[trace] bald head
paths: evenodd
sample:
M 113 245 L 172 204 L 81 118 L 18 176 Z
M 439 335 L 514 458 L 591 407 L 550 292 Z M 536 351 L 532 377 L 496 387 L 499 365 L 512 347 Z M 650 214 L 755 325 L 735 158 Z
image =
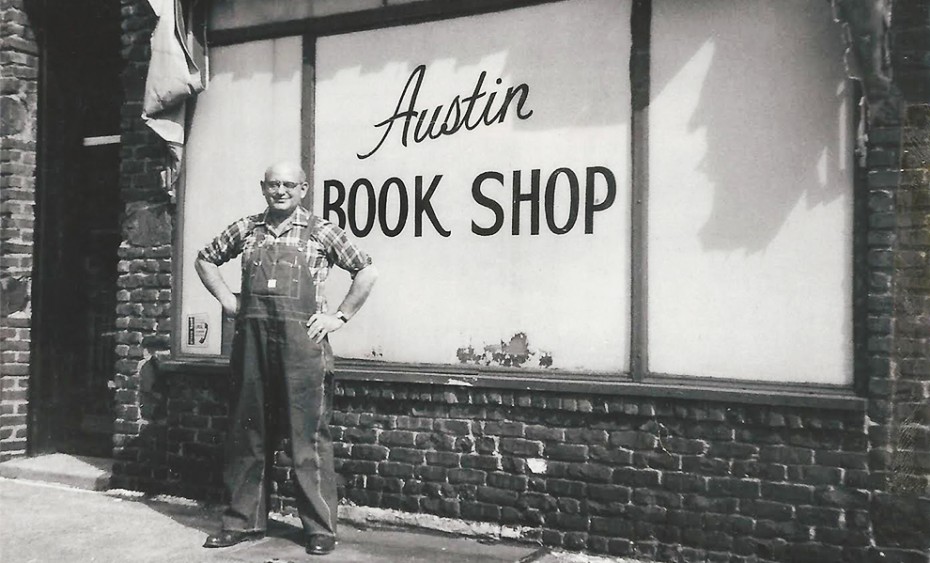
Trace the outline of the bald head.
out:
M 307 194 L 309 187 L 306 182 L 306 176 L 300 166 L 292 162 L 280 162 L 269 166 L 264 175 L 264 180 L 261 184 L 263 195 L 268 205 L 268 216 L 272 221 L 281 220 L 289 216 L 296 210 L 302 200 Z
M 276 178 L 286 179 L 301 183 L 306 181 L 306 176 L 302 168 L 297 164 L 291 161 L 281 161 L 273 164 L 266 169 L 264 176 L 266 181 Z

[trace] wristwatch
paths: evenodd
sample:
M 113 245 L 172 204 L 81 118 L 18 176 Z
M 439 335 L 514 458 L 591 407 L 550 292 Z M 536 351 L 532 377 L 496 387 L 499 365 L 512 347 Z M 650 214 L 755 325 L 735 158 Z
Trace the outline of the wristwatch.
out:
M 347 323 L 349 319 L 348 318 L 342 311 L 337 311 L 334 316 L 340 320 L 344 323 Z

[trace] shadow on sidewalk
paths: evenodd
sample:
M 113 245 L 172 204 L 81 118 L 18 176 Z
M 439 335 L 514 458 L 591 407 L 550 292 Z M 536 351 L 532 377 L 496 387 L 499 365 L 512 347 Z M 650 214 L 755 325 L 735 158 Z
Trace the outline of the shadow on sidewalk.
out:
M 183 526 L 202 532 L 205 540 L 207 535 L 219 532 L 222 526 L 221 521 L 223 506 L 217 505 L 205 504 L 187 499 L 163 495 L 145 496 L 127 499 L 136 501 Z M 273 514 L 269 516 L 266 535 L 271 538 L 276 538 L 293 542 L 298 545 L 303 545 L 304 539 L 303 532 L 299 524 L 287 522 L 284 516 Z M 111 496 L 122 496 L 117 493 Z

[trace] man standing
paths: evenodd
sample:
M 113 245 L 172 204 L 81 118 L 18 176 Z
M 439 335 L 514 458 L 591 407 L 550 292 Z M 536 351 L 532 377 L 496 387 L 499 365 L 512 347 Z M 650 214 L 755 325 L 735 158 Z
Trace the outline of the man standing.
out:
M 200 252 L 194 265 L 207 290 L 221 303 L 224 313 L 237 316 L 230 364 L 233 377 L 233 401 L 225 454 L 224 482 L 231 501 L 222 518 L 222 531 L 207 537 L 204 548 L 226 547 L 265 535 L 268 508 L 268 489 L 276 438 L 284 430 L 290 440 L 298 511 L 307 537 L 306 552 L 320 556 L 332 552 L 336 543 L 337 493 L 329 420 L 332 408 L 332 352 L 326 335 L 341 328 L 364 304 L 378 276 L 369 256 L 357 248 L 338 226 L 311 214 L 299 204 L 309 189 L 303 170 L 293 163 L 279 163 L 268 167 L 260 187 L 268 206 L 264 212 L 235 221 Z M 336 314 L 328 314 L 322 287 L 333 263 L 349 272 L 353 281 Z M 221 277 L 217 267 L 242 253 L 242 289 L 238 300 Z

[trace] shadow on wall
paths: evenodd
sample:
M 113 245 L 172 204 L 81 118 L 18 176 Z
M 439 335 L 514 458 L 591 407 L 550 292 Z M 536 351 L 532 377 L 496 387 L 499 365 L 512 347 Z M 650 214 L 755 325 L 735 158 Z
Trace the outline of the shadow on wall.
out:
M 704 132 L 706 143 L 704 158 L 695 172 L 706 177 L 714 191 L 712 212 L 699 235 L 706 250 L 744 250 L 752 254 L 766 249 L 798 203 L 811 208 L 831 202 L 848 193 L 853 147 L 850 116 L 854 97 L 845 78 L 843 28 L 833 20 L 829 3 L 797 0 L 775 3 L 755 0 L 734 5 L 718 0 L 697 3 L 678 0 L 664 0 L 653 3 L 653 32 L 652 100 L 656 100 L 692 64 L 707 64 L 696 103 L 684 133 Z M 429 64 L 454 57 L 455 66 L 476 65 L 489 57 L 504 57 L 504 86 L 526 83 L 532 88 L 559 85 L 564 91 L 559 108 L 535 104 L 532 93 L 527 107 L 534 111 L 533 118 L 513 122 L 513 126 L 523 131 L 612 124 L 626 119 L 626 111 L 603 106 L 570 86 L 595 81 L 603 91 L 626 83 L 626 64 L 616 65 L 618 57 L 626 62 L 627 52 L 613 53 L 602 44 L 626 45 L 627 37 L 611 39 L 611 34 L 628 34 L 629 3 L 593 2 L 594 18 L 572 25 L 578 11 L 566 13 L 558 4 L 516 10 L 502 17 L 497 14 L 478 15 L 458 23 L 452 20 L 365 32 L 392 38 L 399 33 L 413 33 L 413 40 L 365 41 L 378 48 L 350 50 L 343 64 L 327 64 L 317 69 L 317 83 L 334 78 L 334 72 L 380 73 L 390 64 L 425 65 L 424 93 L 431 79 Z M 227 71 L 236 80 L 245 80 L 264 67 L 238 57 Z M 819 96 L 811 84 L 836 84 L 834 90 Z M 404 85 L 397 84 L 398 91 L 385 93 L 386 112 Z M 592 23 L 601 27 L 579 35 L 572 31 Z M 494 91 L 496 75 L 486 77 L 485 91 Z M 582 65 L 568 59 L 578 53 L 589 54 Z M 291 80 L 291 73 L 275 72 L 274 81 Z M 546 39 L 540 52 L 539 29 L 545 29 Z M 681 189 L 698 189 L 682 177 Z M 563 25 L 546 25 L 556 14 Z M 465 84 L 460 95 L 469 94 L 474 84 Z M 550 72 L 556 68 L 568 73 L 553 77 Z M 475 40 L 475 29 L 481 30 L 480 42 Z
M 850 113 L 853 97 L 844 73 L 842 27 L 833 21 L 828 2 L 744 2 L 736 5 L 718 0 L 697 3 L 674 0 L 656 1 L 653 8 L 651 97 L 653 102 L 672 95 L 694 106 L 681 135 L 704 134 L 703 158 L 690 176 L 683 174 L 680 189 L 703 189 L 702 178 L 713 191 L 711 212 L 699 235 L 704 249 L 764 252 L 799 203 L 810 208 L 829 203 L 849 193 L 853 146 Z M 652 151 L 661 151 L 664 147 L 653 145 Z M 703 72 L 699 86 L 694 81 Z
M 496 85 L 497 74 L 487 76 L 484 82 L 484 92 L 506 91 L 506 87 L 525 83 L 534 88 L 559 86 L 564 95 L 558 108 L 536 104 L 531 92 L 527 106 L 534 111 L 534 118 L 513 123 L 514 127 L 535 130 L 572 126 L 600 126 L 625 120 L 628 111 L 621 107 L 608 107 L 594 99 L 585 98 L 584 90 L 571 88 L 573 84 L 596 83 L 605 96 L 609 90 L 627 82 L 627 52 L 614 52 L 604 48 L 605 44 L 628 45 L 629 2 L 591 1 L 594 17 L 581 19 L 581 12 L 557 5 L 544 5 L 501 13 L 479 15 L 462 20 L 441 21 L 372 31 L 373 39 L 359 43 L 367 47 L 339 53 L 345 60 L 324 66 L 334 71 L 328 74 L 317 68 L 317 83 L 334 78 L 334 72 L 380 73 L 390 66 L 405 63 L 408 73 L 422 63 L 428 66 L 424 81 L 424 94 L 437 77 L 428 70 L 432 63 L 454 61 L 454 67 L 479 65 L 482 61 L 504 59 L 500 77 L 505 78 L 501 86 Z M 234 81 L 248 80 L 258 73 L 268 72 L 267 65 L 245 57 L 222 59 L 232 67 L 220 70 L 215 48 L 213 77 L 229 73 Z M 384 93 L 385 115 L 394 109 L 404 85 L 403 80 Z M 482 67 L 477 66 L 474 75 L 458 92 L 463 97 L 471 94 Z M 292 80 L 293 73 L 277 71 L 272 79 L 277 83 Z M 575 53 L 585 53 L 588 58 L 580 65 L 574 59 Z M 545 30 L 546 38 L 542 43 L 539 38 L 540 29 Z M 563 74 L 552 76 L 552 68 L 559 68 Z M 430 106 L 425 102 L 420 102 L 423 109 Z M 346 111 L 352 110 L 348 99 Z
M 601 100 L 612 97 L 611 90 L 621 87 L 628 92 L 628 64 L 630 1 L 594 1 L 577 3 L 573 6 L 550 4 L 474 16 L 466 19 L 432 22 L 404 28 L 392 28 L 376 31 L 376 40 L 366 41 L 367 50 L 353 50 L 335 70 L 380 73 L 387 66 L 405 62 L 411 72 L 419 63 L 428 65 L 422 86 L 426 93 L 431 81 L 442 80 L 429 72 L 431 64 L 444 65 L 452 60 L 454 69 L 475 66 L 475 75 L 462 84 L 459 92 L 462 97 L 471 94 L 480 70 L 488 70 L 483 89 L 489 93 L 524 83 L 530 87 L 526 108 L 533 111 L 533 118 L 510 122 L 515 130 L 523 132 L 571 127 L 599 127 L 625 122 L 629 109 L 606 105 Z M 404 83 L 398 83 L 385 93 L 385 115 L 394 108 Z M 532 96 L 535 89 L 558 89 L 559 95 Z M 500 72 L 491 74 L 497 60 L 503 60 Z M 334 77 L 322 73 L 316 79 L 321 82 Z M 422 101 L 419 105 L 425 109 L 435 104 Z M 495 80 L 503 77 L 503 83 L 497 87 Z M 441 99 L 439 103 L 448 103 L 450 99 Z M 475 105 L 483 107 L 483 100 Z

